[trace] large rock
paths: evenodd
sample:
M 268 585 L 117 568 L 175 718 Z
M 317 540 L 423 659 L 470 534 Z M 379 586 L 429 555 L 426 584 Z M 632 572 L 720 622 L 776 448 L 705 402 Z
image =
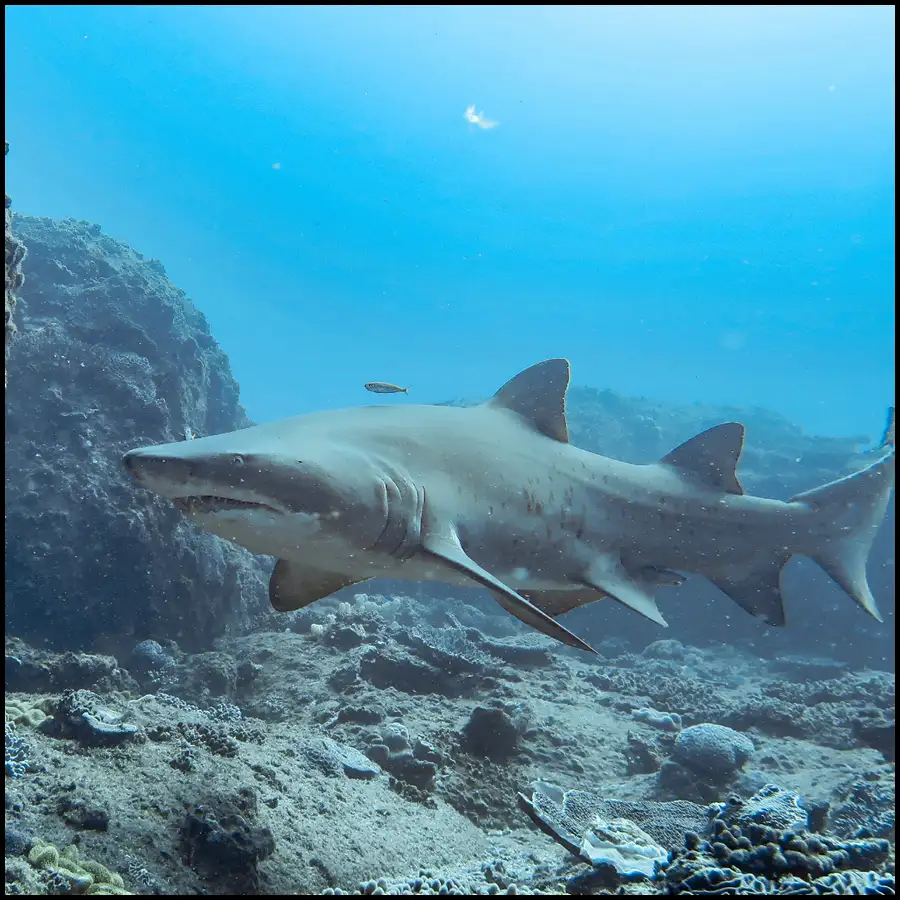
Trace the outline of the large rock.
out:
M 136 446 L 180 439 L 186 427 L 203 435 L 248 426 L 226 356 L 211 336 L 205 317 L 168 280 L 160 261 L 149 260 L 85 222 L 15 216 L 13 224 L 26 245 L 25 280 L 16 314 L 21 330 L 10 348 L 8 366 L 15 387 L 8 397 L 6 443 L 6 605 L 8 633 L 59 648 L 118 650 L 148 638 L 174 638 L 186 649 L 200 649 L 229 628 L 246 622 L 265 597 L 261 561 L 238 547 L 195 529 L 173 506 L 129 481 L 120 462 L 123 452 Z
M 8 355 L 9 345 L 16 332 L 16 326 L 14 320 L 15 307 L 17 294 L 22 285 L 22 265 L 25 254 L 25 248 L 12 231 L 11 197 L 6 193 L 5 198 L 5 362 Z M 9 144 L 5 141 L 5 155 L 9 150 Z M 6 368 L 5 364 L 5 387 L 7 381 Z

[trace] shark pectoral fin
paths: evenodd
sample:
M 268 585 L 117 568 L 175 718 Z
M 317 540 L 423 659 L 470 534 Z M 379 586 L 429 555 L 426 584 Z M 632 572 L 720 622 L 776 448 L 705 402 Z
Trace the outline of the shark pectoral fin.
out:
M 607 598 L 607 594 L 587 588 L 568 590 L 519 590 L 518 592 L 541 611 L 554 618 L 579 607 Z
M 736 468 L 743 449 L 744 437 L 744 426 L 739 423 L 725 423 L 708 429 L 683 443 L 666 455 L 660 462 L 677 470 L 686 478 L 704 487 L 721 490 L 727 493 L 740 495 L 744 493 L 736 474 Z
M 724 573 L 710 578 L 714 585 L 750 614 L 774 626 L 781 626 L 785 624 L 785 615 L 780 585 L 780 574 L 788 558 L 784 558 L 762 568 L 735 576 Z
M 479 565 L 467 555 L 454 530 L 448 529 L 440 531 L 422 531 L 422 551 L 440 560 L 454 569 L 467 575 L 472 581 L 489 589 L 497 601 L 509 612 L 531 627 L 569 646 L 596 654 L 593 648 L 568 630 Z
M 532 366 L 510 379 L 485 405 L 493 407 L 507 409 L 515 412 L 541 433 L 555 440 L 565 443 L 569 441 L 565 404 L 565 398 L 570 376 L 569 360 L 559 358 L 547 360 Z
M 278 559 L 270 579 L 269 588 L 269 597 L 272 607 L 278 612 L 288 612 L 297 610 L 335 593 L 342 588 L 358 583 L 360 580 L 347 575 L 301 566 L 284 559 Z
M 656 584 L 651 579 L 649 586 L 646 579 L 642 582 L 640 575 L 636 578 L 629 575 L 619 560 L 614 560 L 607 557 L 598 557 L 589 566 L 583 580 L 585 584 L 608 595 L 654 622 L 667 628 L 667 624 L 658 609 L 650 589 Z M 651 570 L 655 573 L 662 570 Z

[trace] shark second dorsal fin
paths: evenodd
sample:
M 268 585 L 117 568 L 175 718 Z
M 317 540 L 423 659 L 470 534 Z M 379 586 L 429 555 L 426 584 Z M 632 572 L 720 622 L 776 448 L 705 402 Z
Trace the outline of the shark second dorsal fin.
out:
M 518 414 L 537 430 L 555 440 L 565 443 L 569 441 L 565 404 L 566 393 L 569 382 L 570 370 L 568 359 L 557 358 L 538 363 L 521 372 L 510 380 L 487 402 L 488 406 L 510 410 Z
M 678 446 L 661 460 L 662 464 L 670 466 L 687 478 L 704 487 L 740 495 L 744 493 L 736 474 L 736 468 L 742 452 L 744 437 L 744 426 L 739 423 L 725 423 L 706 430 Z

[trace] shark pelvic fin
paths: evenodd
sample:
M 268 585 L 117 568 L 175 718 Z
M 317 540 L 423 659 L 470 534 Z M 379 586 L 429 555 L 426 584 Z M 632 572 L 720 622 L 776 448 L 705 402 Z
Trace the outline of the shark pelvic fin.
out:
M 572 610 L 606 598 L 607 594 L 597 591 L 592 588 L 585 587 L 580 589 L 566 590 L 527 590 L 521 589 L 517 592 L 544 613 L 555 618 Z
M 602 556 L 596 558 L 589 566 L 582 583 L 606 594 L 663 627 L 668 626 L 658 609 L 651 591 L 660 584 L 675 584 L 670 580 L 660 579 L 659 573 L 665 572 L 669 575 L 668 570 L 648 570 L 650 574 L 648 578 L 635 577 L 629 574 L 622 565 L 621 561 Z
M 730 577 L 726 572 L 710 579 L 720 590 L 747 612 L 773 626 L 783 626 L 786 621 L 780 583 L 781 572 L 789 557 L 785 557 L 766 564 L 764 567 L 739 576 Z
M 558 641 L 581 650 L 596 653 L 593 648 L 479 565 L 467 555 L 454 528 L 450 526 L 442 528 L 429 527 L 427 520 L 427 503 L 423 512 L 422 551 L 467 576 L 475 583 L 489 589 L 496 600 L 509 612 L 531 627 Z
M 343 588 L 359 582 L 356 578 L 337 573 L 305 567 L 299 567 L 285 559 L 278 559 L 270 579 L 269 588 L 269 597 L 272 607 L 279 612 L 288 612 L 298 610 Z
M 511 410 L 529 422 L 536 430 L 553 439 L 565 443 L 569 441 L 565 404 L 566 391 L 569 383 L 570 371 L 568 359 L 549 359 L 532 366 L 515 376 L 498 390 L 496 394 L 487 402 L 488 406 Z
M 701 486 L 739 495 L 744 493 L 736 474 L 736 468 L 743 449 L 744 437 L 744 426 L 739 423 L 725 423 L 708 429 L 683 443 L 662 458 L 661 463 L 677 470 L 685 477 Z

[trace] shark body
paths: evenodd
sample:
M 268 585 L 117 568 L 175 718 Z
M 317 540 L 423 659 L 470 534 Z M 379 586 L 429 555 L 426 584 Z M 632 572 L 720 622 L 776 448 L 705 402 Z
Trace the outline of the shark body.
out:
M 270 584 L 271 605 L 282 611 L 299 609 L 346 586 L 379 577 L 484 586 L 512 614 L 548 635 L 579 649 L 593 649 L 555 619 L 563 612 L 609 596 L 664 626 L 654 595 L 659 587 L 681 583 L 684 572 L 704 575 L 748 612 L 776 626 L 786 621 L 779 583 L 782 568 L 795 553 L 811 557 L 869 614 L 882 621 L 866 579 L 866 560 L 893 488 L 894 450 L 892 442 L 869 467 L 785 502 L 744 495 L 735 471 L 743 446 L 744 428 L 736 422 L 716 426 L 689 440 L 654 465 L 633 465 L 578 449 L 569 443 L 565 409 L 570 364 L 555 358 L 525 369 L 481 406 L 466 408 L 431 406 L 365 407 L 304 415 L 225 434 L 134 450 L 124 456 L 125 467 L 142 485 L 170 499 L 200 526 L 257 553 L 278 557 Z

